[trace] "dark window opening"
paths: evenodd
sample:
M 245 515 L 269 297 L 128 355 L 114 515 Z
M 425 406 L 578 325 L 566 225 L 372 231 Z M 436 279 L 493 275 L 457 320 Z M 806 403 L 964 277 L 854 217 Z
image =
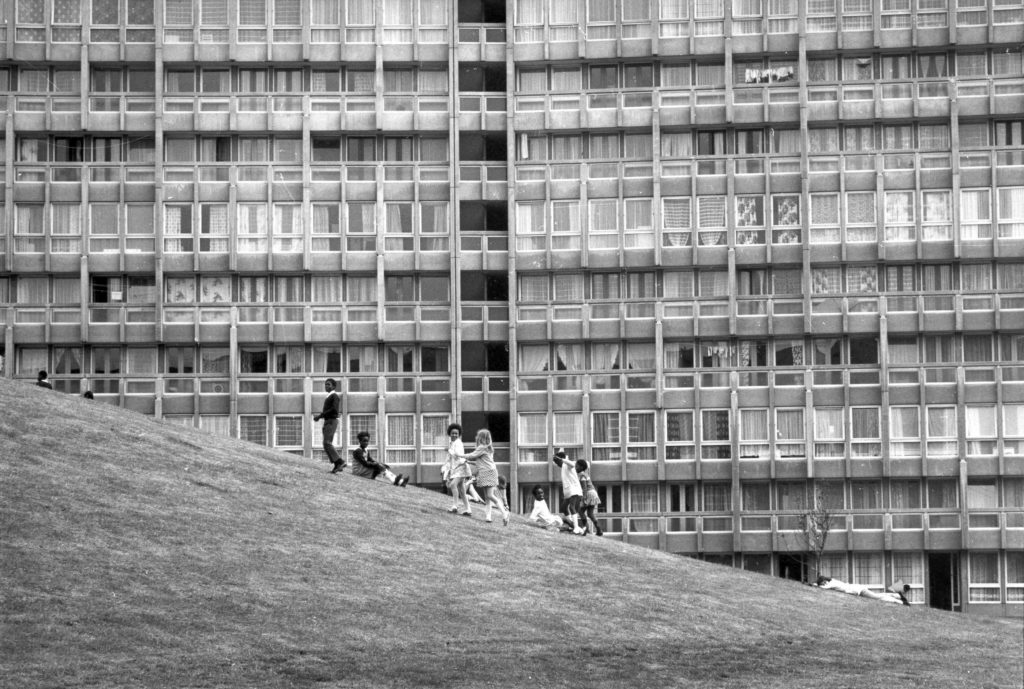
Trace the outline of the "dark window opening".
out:
M 464 371 L 489 372 L 498 372 L 507 373 L 509 369 L 509 358 L 508 345 L 504 343 L 478 342 L 462 342 L 462 366 Z
M 506 69 L 504 63 L 459 63 L 459 78 L 458 87 L 460 92 L 506 92 Z
M 508 412 L 463 412 L 461 424 L 465 430 L 464 435 L 464 442 L 467 447 L 475 444 L 475 435 L 478 430 L 486 428 L 490 431 L 493 443 L 510 443 L 510 421 Z
M 506 23 L 505 0 L 459 0 L 458 7 L 458 22 L 463 23 Z
M 507 140 L 505 135 L 479 132 L 462 132 L 460 136 L 459 149 L 459 161 L 507 161 Z
M 500 272 L 483 272 L 475 271 L 467 273 L 461 273 L 460 277 L 461 291 L 461 298 L 462 302 L 473 301 L 492 301 L 507 302 L 509 298 L 508 274 Z

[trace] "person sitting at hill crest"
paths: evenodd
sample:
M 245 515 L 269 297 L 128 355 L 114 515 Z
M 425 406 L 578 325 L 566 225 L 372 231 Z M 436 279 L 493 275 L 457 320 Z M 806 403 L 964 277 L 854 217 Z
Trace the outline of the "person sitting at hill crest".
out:
M 378 476 L 383 475 L 391 484 L 405 488 L 409 481 L 409 477 L 393 473 L 388 465 L 371 458 L 368 448 L 371 434 L 363 430 L 356 435 L 360 445 L 352 452 L 354 460 L 351 471 L 353 475 L 364 477 L 373 480 Z
M 44 370 L 39 370 L 37 377 L 36 386 L 41 387 L 48 389 L 53 389 L 52 385 L 48 379 L 48 373 Z

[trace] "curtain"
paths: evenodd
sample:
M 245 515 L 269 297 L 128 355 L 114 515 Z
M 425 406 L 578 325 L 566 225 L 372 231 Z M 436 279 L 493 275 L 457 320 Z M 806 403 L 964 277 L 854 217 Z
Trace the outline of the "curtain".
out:
M 988 335 L 965 335 L 963 338 L 963 358 L 965 362 L 989 362 L 993 361 L 993 344 L 992 337 Z
M 626 368 L 631 370 L 642 369 L 654 369 L 656 366 L 656 359 L 654 343 L 629 342 L 627 347 L 626 356 Z
M 516 5 L 516 25 L 542 25 L 544 22 L 544 14 L 545 0 L 517 0 Z M 564 3 L 556 2 L 556 5 Z
M 582 145 L 582 138 L 578 135 L 569 135 L 567 136 L 553 136 L 550 138 L 551 146 L 551 159 L 557 161 L 564 161 L 568 162 L 580 160 L 583 156 Z
M 420 209 L 421 213 L 421 233 L 426 234 L 448 234 L 448 220 L 447 216 L 448 202 L 441 202 L 433 203 L 423 202 Z
M 653 225 L 652 206 L 652 199 L 625 199 L 624 204 L 625 226 L 625 231 L 651 230 Z
M 556 368 L 559 370 L 574 371 L 580 371 L 585 370 L 584 349 L 583 344 L 557 344 L 555 348 L 556 358 Z
M 629 0 L 631 1 L 622 3 L 622 22 L 644 22 L 649 21 L 651 17 L 650 0 Z M 553 5 L 558 4 L 565 4 L 570 5 L 574 3 L 563 0 L 553 0 Z M 615 21 L 613 17 L 610 21 Z
M 853 553 L 853 583 L 876 587 L 884 586 L 883 569 L 883 556 L 879 553 Z
M 206 25 L 227 25 L 227 0 L 201 0 L 201 24 Z
M 1024 404 L 1003 404 L 1004 436 L 1017 438 L 1024 437 Z
M 526 302 L 544 302 L 550 300 L 548 276 L 527 276 L 521 275 L 519 278 L 519 288 L 520 300 Z
M 573 412 L 569 413 L 553 413 L 553 440 L 556 447 L 575 446 L 582 445 L 583 441 L 583 415 L 579 412 Z
M 691 67 L 689 63 L 684 64 L 666 65 L 661 66 L 661 86 L 664 88 L 673 88 L 688 87 L 692 85 L 692 78 Z M 662 7 L 664 11 L 665 0 L 663 0 Z M 685 3 L 688 0 L 678 0 Z
M 548 345 L 523 345 L 520 349 L 519 365 L 521 373 L 533 373 L 549 371 L 550 370 Z
M 917 509 L 921 508 L 920 480 L 890 480 L 890 487 L 891 505 L 892 509 Z
M 444 0 L 419 0 L 420 14 L 420 25 L 427 26 L 444 26 L 447 22 L 447 14 L 446 10 L 447 4 Z
M 908 224 L 914 222 L 914 213 L 913 192 L 886 192 L 885 197 L 885 221 L 888 223 L 895 223 Z
M 237 207 L 238 234 L 263 235 L 267 234 L 267 210 L 265 205 L 261 204 L 239 204 Z
M 269 301 L 268 281 L 266 277 L 239 277 L 239 302 L 261 304 Z
M 266 16 L 266 0 L 239 0 L 239 25 L 266 25 L 267 21 Z
M 815 440 L 828 441 L 842 441 L 845 437 L 843 422 L 843 408 L 819 408 L 815 410 L 814 418 L 815 422 Z
M 520 93 L 526 94 L 547 92 L 547 72 L 543 69 L 522 69 L 518 71 L 519 89 Z
M 336 27 L 340 25 L 340 0 L 311 0 L 311 24 L 316 25 L 330 25 Z
M 666 271 L 663 275 L 663 289 L 665 298 L 692 298 L 694 295 L 694 286 L 693 273 L 689 271 Z
M 592 365 L 592 369 L 598 371 L 608 371 L 620 369 L 619 355 L 621 346 L 617 343 L 592 343 L 591 347 Z
M 777 509 L 781 511 L 793 511 L 806 509 L 807 504 L 806 489 L 806 484 L 802 481 L 786 481 L 777 483 Z
M 517 221 L 517 234 L 521 235 L 540 234 L 546 234 L 545 211 L 545 205 L 542 201 L 541 203 L 517 203 L 516 211 Z
M 726 225 L 725 218 L 725 196 L 702 196 L 698 198 L 698 227 L 701 229 L 724 229 Z
M 588 0 L 588 23 L 603 22 L 615 22 L 616 18 L 615 3 L 611 0 Z M 552 0 L 556 3 L 565 0 Z
M 384 0 L 383 15 L 384 15 L 383 22 L 385 26 L 411 26 L 413 23 L 413 11 L 412 0 Z
M 768 441 L 768 409 L 740 409 L 740 427 L 741 433 L 740 437 L 741 441 Z
M 688 9 L 691 0 L 661 0 L 660 4 L 661 20 L 684 20 L 688 18 Z
M 948 150 L 951 144 L 949 125 L 925 125 L 923 124 L 918 126 L 919 136 L 919 148 L 922 150 Z
M 1004 507 L 1011 508 L 1024 508 L 1024 478 L 1019 478 L 1003 477 L 1004 495 Z M 1010 580 L 1018 583 L 1024 583 L 1024 579 L 1019 574 L 1018 577 Z M 1023 560 L 1018 566 L 1024 565 Z M 1024 571 L 1020 574 L 1024 575 Z
M 410 447 L 415 445 L 415 417 L 410 414 L 395 414 L 387 416 L 387 441 L 390 446 L 395 446 Z
M 518 418 L 519 436 L 519 444 L 524 445 L 547 445 L 547 413 L 521 413 Z
M 231 282 L 229 277 L 225 276 L 206 276 L 200 278 L 200 301 L 206 303 L 227 303 L 231 302 Z
M 800 409 L 792 409 L 788 410 L 778 409 L 776 412 L 776 435 L 778 440 L 793 441 L 799 440 L 800 441 L 804 440 L 804 411 Z
M 658 484 L 631 484 L 629 488 L 630 504 L 629 511 L 637 513 L 656 513 L 659 511 L 658 500 Z
M 57 235 L 80 235 L 81 231 L 80 212 L 82 207 L 78 204 L 58 204 L 56 203 L 51 205 L 52 220 L 52 234 Z
M 626 159 L 638 159 L 649 160 L 653 158 L 653 137 L 649 134 L 626 134 L 624 137 L 624 152 L 623 157 Z
M 620 158 L 618 134 L 590 134 L 590 158 L 595 159 Z
M 371 203 L 348 203 L 348 225 L 347 232 L 350 234 L 376 234 L 375 221 L 375 204 Z
M 902 440 L 915 440 L 920 437 L 919 424 L 919 407 L 890 407 L 890 434 L 893 439 Z
M 554 299 L 559 302 L 574 301 L 579 301 L 583 299 L 583 275 L 572 275 L 556 274 L 553 281 L 554 285 Z
M 839 195 L 834 193 L 824 193 L 822 194 L 812 194 L 810 198 L 811 202 L 811 221 L 812 225 L 839 225 Z M 850 194 L 847 198 L 851 198 L 854 195 Z
M 852 416 L 851 421 L 851 437 L 855 440 L 860 440 L 865 439 L 872 440 L 876 440 L 880 438 L 880 426 L 879 415 L 880 409 L 876 407 L 868 407 L 864 408 L 853 408 L 851 411 Z
M 343 301 L 342 290 L 343 283 L 340 276 L 313 276 L 311 280 L 312 301 L 316 303 L 339 303 Z
M 196 301 L 196 291 L 194 278 L 169 277 L 165 279 L 165 296 L 164 301 L 167 303 L 192 303 Z
M 347 0 L 347 8 L 346 23 L 349 25 L 370 25 L 374 24 L 374 0 Z
M 412 203 L 401 202 L 403 203 L 386 203 L 386 233 L 395 234 L 412 233 Z
M 551 90 L 555 92 L 560 92 L 579 93 L 582 88 L 582 76 L 579 68 L 574 68 L 568 69 L 552 68 L 551 77 Z
M 618 228 L 618 203 L 616 199 L 593 199 L 588 201 L 589 228 L 591 232 L 616 232 Z
M 707 512 L 723 512 L 731 510 L 731 484 L 711 484 L 704 484 L 703 510 Z
M 620 440 L 619 425 L 619 412 L 594 412 L 592 416 L 592 440 L 594 444 L 618 444 Z
M 688 157 L 693 155 L 692 146 L 692 138 L 689 132 L 667 132 L 662 135 L 661 142 L 661 154 L 663 158 L 673 158 Z
M 694 368 L 694 352 L 692 343 L 669 342 L 665 342 L 663 346 L 664 354 L 664 364 L 665 368 L 673 369 L 682 368 Z

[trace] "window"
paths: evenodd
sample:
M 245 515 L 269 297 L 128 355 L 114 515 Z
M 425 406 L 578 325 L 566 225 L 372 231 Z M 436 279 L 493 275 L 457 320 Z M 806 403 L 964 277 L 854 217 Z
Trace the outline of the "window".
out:
M 385 461 L 389 463 L 415 464 L 416 460 L 416 449 L 415 416 L 411 414 L 387 414 L 386 419 L 386 433 L 387 448 Z
M 952 457 L 957 455 L 957 432 L 956 407 L 952 406 L 926 406 L 928 439 L 926 449 L 928 456 L 945 457 Z
M 860 510 L 876 510 L 881 509 L 881 482 L 877 481 L 852 481 L 850 485 L 851 487 L 851 509 Z
M 694 431 L 693 411 L 666 411 L 665 416 L 666 451 L 666 460 L 670 461 L 677 460 L 695 460 Z
M 895 458 L 919 456 L 921 451 L 920 442 L 919 408 L 915 406 L 900 407 L 895 406 L 890 408 L 890 455 Z
M 962 189 L 960 197 L 960 224 L 961 238 L 965 240 L 979 240 L 992 238 L 992 226 L 991 189 Z
M 845 430 L 843 420 L 843 408 L 835 407 L 831 408 L 818 408 L 814 409 L 815 431 L 815 443 L 814 448 L 815 458 L 825 459 L 830 458 L 842 458 L 845 454 L 844 444 L 845 436 Z
M 725 409 L 701 410 L 701 458 L 705 460 L 724 460 L 731 459 L 730 428 L 730 411 Z
M 1019 239 L 1024 238 L 1024 187 L 999 187 L 997 196 L 998 206 L 998 238 L 1014 238 Z
M 520 413 L 518 420 L 518 430 L 519 462 L 543 462 L 548 461 L 548 450 L 547 413 Z
M 769 456 L 768 409 L 740 409 L 740 459 L 767 459 Z
M 804 409 L 776 409 L 776 451 L 779 459 L 802 458 L 806 456 L 805 442 Z
M 884 588 L 883 557 L 882 553 L 854 553 L 852 557 L 853 573 L 853 583 L 864 585 L 879 592 Z
M 898 242 L 913 241 L 916 237 L 914 201 L 914 193 L 910 191 L 901 191 L 897 192 L 885 192 L 885 237 L 886 241 Z
M 994 552 L 970 552 L 969 557 L 969 599 L 971 603 L 1000 603 L 1000 597 L 999 554 Z
M 851 411 L 851 456 L 855 458 L 881 458 L 880 407 L 853 407 Z
M 299 416 L 274 416 L 274 422 L 275 440 L 274 447 L 295 448 L 301 448 L 303 443 L 303 417 Z
M 240 415 L 238 418 L 239 432 L 239 438 L 243 440 L 261 445 L 267 445 L 267 417 L 262 415 Z
M 655 461 L 656 454 L 655 413 L 651 412 L 627 412 L 627 425 L 628 429 L 627 442 L 628 450 L 627 459 L 642 461 Z
M 732 494 L 731 485 L 726 483 L 705 483 L 703 486 L 703 511 L 708 512 L 728 512 L 732 510 Z
M 621 457 L 621 441 L 620 412 L 593 412 L 591 417 L 593 454 L 594 461 L 619 461 Z

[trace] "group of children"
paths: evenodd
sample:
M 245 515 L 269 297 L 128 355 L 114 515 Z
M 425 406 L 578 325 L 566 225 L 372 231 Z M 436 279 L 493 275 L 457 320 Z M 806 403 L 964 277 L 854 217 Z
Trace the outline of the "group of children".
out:
M 473 483 L 484 491 L 485 521 L 491 523 L 494 506 L 501 512 L 503 524 L 507 526 L 510 518 L 510 511 L 505 498 L 506 480 L 498 474 L 494 459 L 494 451 L 491 433 L 485 428 L 476 433 L 476 449 L 471 453 L 466 454 L 462 439 L 462 427 L 457 423 L 451 423 L 447 429 L 449 439 L 448 458 L 441 470 L 442 479 L 454 501 L 447 512 L 472 518 L 471 498 L 474 492 Z M 552 460 L 560 468 L 564 495 L 563 516 L 554 516 L 546 503 L 543 488 L 536 486 L 533 490 L 534 505 L 527 521 L 547 527 L 570 531 L 578 535 L 592 533 L 601 536 L 603 532 L 597 520 L 596 510 L 601 501 L 589 475 L 589 463 L 582 459 L 571 462 L 561 447 Z M 477 474 L 475 478 L 470 464 L 477 464 Z
M 485 522 L 492 522 L 493 507 L 497 507 L 501 513 L 503 524 L 507 526 L 510 519 L 510 511 L 506 503 L 503 477 L 499 477 L 494 457 L 493 441 L 490 431 L 486 429 L 479 430 L 476 435 L 476 449 L 471 453 L 466 454 L 462 439 L 462 427 L 457 423 L 451 423 L 447 429 L 449 443 L 447 460 L 442 467 L 442 478 L 453 499 L 453 505 L 447 510 L 451 513 L 472 518 L 469 493 L 476 492 L 472 487 L 473 475 L 471 464 L 477 464 L 477 474 L 475 478 L 475 487 L 484 491 L 483 502 L 485 506 Z

